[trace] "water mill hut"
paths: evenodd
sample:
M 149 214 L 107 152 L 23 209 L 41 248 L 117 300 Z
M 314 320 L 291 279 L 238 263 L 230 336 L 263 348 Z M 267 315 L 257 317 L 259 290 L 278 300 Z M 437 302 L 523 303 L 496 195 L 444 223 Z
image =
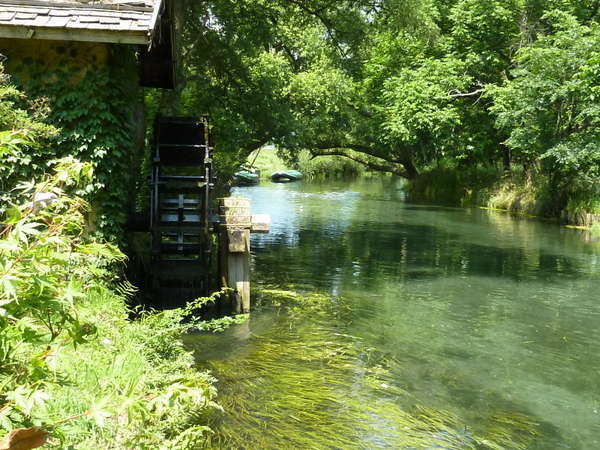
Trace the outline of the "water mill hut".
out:
M 174 36 L 171 0 L 0 0 L 0 61 L 13 83 L 33 99 L 40 99 L 48 105 L 50 122 L 62 130 L 58 140 L 47 155 L 43 155 L 39 164 L 58 156 L 70 155 L 95 163 L 96 184 L 90 188 L 93 210 L 92 226 L 103 229 L 112 228 L 117 235 L 135 207 L 135 185 L 140 172 L 144 152 L 146 127 L 143 87 L 172 88 L 174 84 L 175 65 L 173 47 Z

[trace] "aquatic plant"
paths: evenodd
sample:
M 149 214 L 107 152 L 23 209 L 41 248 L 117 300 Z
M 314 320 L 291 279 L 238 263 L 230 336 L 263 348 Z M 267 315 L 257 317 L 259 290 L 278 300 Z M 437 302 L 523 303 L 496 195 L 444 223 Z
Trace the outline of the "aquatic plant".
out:
M 343 297 L 335 297 L 328 294 L 316 292 L 300 292 L 293 290 L 278 289 L 276 286 L 260 285 L 255 291 L 255 296 L 260 305 L 281 307 L 279 308 L 285 308 L 286 313 L 293 316 L 320 315 L 338 318 L 347 318 L 351 311 L 350 305 Z
M 536 423 L 527 416 L 503 412 L 484 418 L 485 427 L 469 428 L 456 414 L 420 404 L 397 376 L 402 363 L 391 356 L 368 347 L 362 340 L 345 332 L 349 307 L 347 300 L 316 292 L 305 293 L 270 286 L 260 290 L 259 296 L 262 307 L 275 309 L 274 324 L 265 331 L 249 335 L 249 342 L 242 352 L 237 352 L 226 359 L 203 360 L 200 365 L 211 370 L 219 380 L 220 401 L 225 413 L 214 418 L 211 426 L 216 433 L 207 437 L 207 445 L 213 448 L 390 448 L 409 449 L 432 448 L 459 449 L 525 449 L 535 435 Z

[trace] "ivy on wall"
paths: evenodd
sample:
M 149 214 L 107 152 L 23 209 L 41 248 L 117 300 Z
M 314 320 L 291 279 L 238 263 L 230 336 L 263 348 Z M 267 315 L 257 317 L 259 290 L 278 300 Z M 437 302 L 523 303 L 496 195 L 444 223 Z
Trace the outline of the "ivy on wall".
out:
M 11 84 L 10 77 L 5 73 L 2 65 L 0 63 L 0 147 L 5 151 L 0 153 L 2 160 L 0 166 L 0 214 L 4 213 L 10 204 L 14 203 L 19 194 L 13 190 L 16 185 L 42 173 L 46 166 L 48 157 L 47 150 L 47 144 L 59 133 L 56 128 L 46 123 L 48 109 L 43 101 L 31 101 L 20 91 Z
M 135 123 L 134 109 L 142 101 L 134 52 L 130 47 L 110 46 L 108 60 L 93 64 L 86 64 L 83 69 L 80 61 L 72 57 L 77 56 L 77 43 L 72 43 L 64 58 L 65 64 L 55 64 L 50 68 L 44 59 L 24 58 L 11 67 L 13 78 L 27 93 L 30 97 L 46 99 L 49 109 L 47 121 L 60 130 L 51 144 L 52 152 L 48 153 L 48 147 L 40 148 L 37 156 L 46 161 L 57 157 L 72 156 L 82 161 L 93 163 L 94 179 L 81 192 L 92 204 L 91 228 L 109 240 L 122 241 L 123 227 L 127 219 L 130 203 L 134 200 L 136 168 L 139 164 L 135 147 L 136 126 L 145 126 Z

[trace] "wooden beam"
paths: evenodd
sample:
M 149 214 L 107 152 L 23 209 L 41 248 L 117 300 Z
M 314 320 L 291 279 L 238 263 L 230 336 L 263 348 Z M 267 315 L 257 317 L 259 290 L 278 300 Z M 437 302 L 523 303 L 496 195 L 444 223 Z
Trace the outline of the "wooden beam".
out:
M 149 29 L 150 37 L 151 35 L 150 42 L 151 46 L 154 39 L 155 29 L 160 16 L 162 12 L 163 4 L 163 0 L 155 0 L 154 8 L 150 22 Z
M 251 216 L 251 233 L 269 233 L 270 229 L 271 221 L 271 216 L 267 214 L 256 214 Z
M 229 252 L 227 259 L 227 269 L 228 287 L 234 289 L 231 306 L 233 314 L 240 314 L 249 313 L 251 308 L 250 291 L 250 264 L 249 231 L 245 230 L 242 239 L 245 245 L 245 250 L 242 252 Z M 226 237 L 230 239 L 231 235 Z
M 11 25 L 5 26 L 0 25 L 0 38 L 19 39 L 34 39 L 47 40 L 70 41 L 93 42 L 100 42 L 105 43 L 146 45 L 150 42 L 147 30 L 133 31 L 86 30 L 58 28 L 28 27 L 24 27 Z
M 250 295 L 250 233 L 268 233 L 270 228 L 271 220 L 270 216 L 262 214 L 251 215 L 250 200 L 246 198 L 236 197 L 220 198 L 219 205 L 220 212 L 219 241 L 219 254 L 222 285 L 234 289 L 230 299 L 230 309 L 234 314 L 249 313 L 251 308 Z
M 219 242 L 221 263 L 220 263 L 223 285 L 233 289 L 230 299 L 230 307 L 233 314 L 249 313 L 250 309 L 250 234 L 251 220 L 249 199 L 236 197 L 221 198 L 219 202 L 221 219 L 221 228 Z

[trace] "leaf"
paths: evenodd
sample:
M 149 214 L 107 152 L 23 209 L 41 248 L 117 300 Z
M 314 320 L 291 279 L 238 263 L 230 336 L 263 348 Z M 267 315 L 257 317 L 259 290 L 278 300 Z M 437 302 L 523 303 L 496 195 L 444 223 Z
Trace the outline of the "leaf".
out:
M 69 304 L 73 305 L 76 298 L 81 298 L 86 297 L 80 290 L 74 281 L 70 280 L 68 285 L 65 288 L 61 296 L 62 299 L 66 300 Z
M 48 438 L 48 434 L 44 431 L 38 428 L 22 428 L 20 429 L 16 429 L 10 432 L 8 436 L 0 443 L 0 450 L 28 450 L 40 447 L 45 444 Z
M 41 231 L 37 229 L 43 225 L 39 223 L 31 222 L 33 223 L 27 223 L 23 224 L 20 228 L 22 233 L 26 234 L 27 235 L 39 235 Z
M 17 299 L 16 287 L 16 283 L 20 279 L 10 274 L 4 274 L 0 279 L 0 293 L 5 297 L 9 299 Z
M 95 422 L 97 426 L 101 428 L 105 426 L 106 419 L 111 417 L 115 414 L 112 412 L 107 410 L 108 408 L 109 400 L 108 398 L 104 398 L 93 404 L 89 411 L 89 415 Z
M 18 243 L 13 240 L 1 240 L 0 243 L 0 252 L 13 252 L 19 250 L 19 246 Z
M 15 390 L 7 393 L 6 398 L 13 401 L 18 408 L 26 415 L 31 415 L 31 413 L 35 407 L 43 407 L 46 402 L 50 399 L 50 396 L 44 391 L 40 389 L 31 389 L 24 386 L 18 386 Z M 30 338 L 29 341 L 34 340 Z M 24 321 L 20 321 L 21 324 Z
M 0 409 L 0 427 L 6 430 L 10 430 L 13 428 L 13 424 L 10 417 L 11 412 L 13 412 L 12 408 L 7 405 L 1 408 Z M 1 386 L 0 389 L 1 391 Z

